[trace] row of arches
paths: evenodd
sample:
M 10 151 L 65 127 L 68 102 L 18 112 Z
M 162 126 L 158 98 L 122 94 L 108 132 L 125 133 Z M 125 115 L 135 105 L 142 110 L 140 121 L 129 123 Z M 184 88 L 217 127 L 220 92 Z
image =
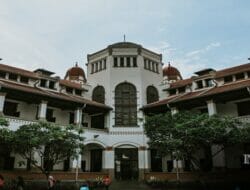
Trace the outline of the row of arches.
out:
M 118 84 L 115 89 L 115 96 L 124 96 L 129 95 L 133 96 L 136 95 L 136 87 L 132 84 L 125 82 L 124 83 Z M 101 103 L 105 103 L 105 90 L 103 86 L 99 86 L 95 87 L 92 93 L 92 100 Z M 160 100 L 159 99 L 158 91 L 154 86 L 150 85 L 152 86 L 148 86 L 146 90 L 147 98 L 147 104 Z

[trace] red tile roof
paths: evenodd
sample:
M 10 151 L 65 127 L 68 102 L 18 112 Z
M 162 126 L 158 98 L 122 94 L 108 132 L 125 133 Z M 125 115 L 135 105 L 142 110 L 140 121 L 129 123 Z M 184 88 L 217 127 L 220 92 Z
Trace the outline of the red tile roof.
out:
M 170 103 L 175 102 L 177 102 L 187 100 L 193 99 L 199 97 L 200 97 L 200 95 L 204 93 L 206 90 L 200 90 L 198 91 L 190 92 L 182 94 L 181 94 L 173 100 L 171 101 L 170 102 Z
M 218 71 L 216 72 L 216 76 L 214 77 L 219 78 L 226 76 L 231 75 L 242 72 L 246 71 L 250 71 L 250 63 L 246 63 L 248 64 L 239 65 L 239 66 L 232 67 Z
M 82 90 L 85 90 L 80 83 L 73 82 L 68 80 L 59 80 L 59 83 L 60 85 L 69 87 Z
M 170 80 L 177 80 L 178 78 L 178 77 L 182 79 L 181 75 L 178 69 L 174 67 L 169 64 L 168 65 L 163 67 L 163 76 L 167 76 Z
M 192 79 L 190 78 L 182 80 L 181 80 L 174 82 L 170 84 L 170 89 L 172 89 L 182 87 L 187 85 L 192 84 Z
M 250 87 L 250 79 L 246 79 L 246 80 L 237 81 L 235 82 L 226 84 L 221 86 L 215 87 L 210 88 L 192 92 L 188 92 L 183 94 L 181 94 L 171 97 L 167 97 L 167 98 L 160 101 L 149 104 L 143 107 L 143 109 L 146 108 L 156 107 L 161 105 L 174 103 L 191 100 L 197 98 L 206 97 L 214 95 L 241 89 L 248 87 Z
M 246 80 L 237 81 L 235 82 L 223 85 L 224 86 L 215 87 L 203 94 L 201 95 L 204 96 L 208 96 L 221 93 L 235 90 L 242 89 L 248 87 L 250 87 L 250 79 L 246 79 Z
M 62 100 L 70 101 L 72 102 L 81 103 L 93 106 L 95 106 L 107 109 L 113 109 L 110 107 L 105 105 L 94 101 L 88 100 L 84 98 L 66 94 L 62 93 L 45 90 L 37 87 L 34 87 L 17 83 L 4 80 L 0 79 L 0 86 L 9 89 L 17 90 L 19 91 L 31 93 L 44 96 L 50 97 Z
M 30 71 L 18 68 L 3 64 L 0 64 L 0 70 L 3 71 L 13 73 L 24 76 L 37 79 L 39 78 L 38 74 Z
M 176 96 L 171 96 L 165 99 L 155 102 L 148 104 L 144 106 L 143 107 L 142 109 L 153 107 L 155 107 L 168 104 L 169 102 L 175 98 L 179 97 L 175 95 Z

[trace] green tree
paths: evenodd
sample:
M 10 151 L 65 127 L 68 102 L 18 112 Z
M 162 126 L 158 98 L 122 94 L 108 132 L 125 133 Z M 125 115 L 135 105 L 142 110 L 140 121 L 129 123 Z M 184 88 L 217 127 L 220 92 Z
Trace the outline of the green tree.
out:
M 206 163 L 207 165 L 211 164 L 212 158 L 214 156 L 227 147 L 237 144 L 246 142 L 250 140 L 249 133 L 250 135 L 250 127 L 244 126 L 245 125 L 235 118 L 215 115 L 213 116 L 208 116 L 208 114 L 203 114 L 191 112 L 180 112 L 172 116 L 171 113 L 162 114 L 150 116 L 146 118 L 145 127 L 145 131 L 150 140 L 149 141 L 149 145 L 154 148 L 158 149 L 162 155 L 173 155 L 174 159 L 179 160 L 190 160 L 192 166 L 200 167 L 198 160 L 193 156 L 197 150 L 203 150 L 206 155 L 208 162 Z M 211 152 L 211 145 L 220 145 L 221 149 L 212 155 Z
M 8 126 L 9 124 L 9 123 L 4 117 L 0 117 L 0 157 L 4 157 L 3 158 L 7 156 L 11 153 L 13 146 L 13 138 L 14 132 L 10 130 Z
M 64 161 L 70 157 L 76 157 L 79 152 L 83 147 L 83 137 L 81 136 L 82 130 L 73 125 L 65 126 L 61 126 L 53 124 L 46 122 L 41 122 L 22 126 L 15 132 L 14 139 L 14 151 L 22 156 L 23 158 L 28 160 L 31 165 L 37 168 L 48 177 L 54 165 Z M 37 155 L 39 158 L 41 163 L 40 165 L 37 159 Z M 36 158 L 34 155 L 37 154 Z

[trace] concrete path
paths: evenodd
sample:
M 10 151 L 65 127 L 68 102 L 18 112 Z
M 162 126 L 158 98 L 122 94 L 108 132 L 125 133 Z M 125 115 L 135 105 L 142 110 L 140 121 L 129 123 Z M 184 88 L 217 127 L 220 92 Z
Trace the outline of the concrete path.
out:
M 110 187 L 109 186 L 109 190 L 149 190 L 152 189 L 148 187 L 148 186 L 143 183 L 136 181 L 131 180 L 129 181 L 113 181 Z

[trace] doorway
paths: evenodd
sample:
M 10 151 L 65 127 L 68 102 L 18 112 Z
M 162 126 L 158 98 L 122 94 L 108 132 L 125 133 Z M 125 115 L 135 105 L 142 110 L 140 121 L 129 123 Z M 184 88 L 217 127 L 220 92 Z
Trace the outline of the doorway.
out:
M 116 148 L 115 151 L 115 178 L 119 180 L 137 180 L 139 172 L 138 171 L 138 149 L 136 148 Z

